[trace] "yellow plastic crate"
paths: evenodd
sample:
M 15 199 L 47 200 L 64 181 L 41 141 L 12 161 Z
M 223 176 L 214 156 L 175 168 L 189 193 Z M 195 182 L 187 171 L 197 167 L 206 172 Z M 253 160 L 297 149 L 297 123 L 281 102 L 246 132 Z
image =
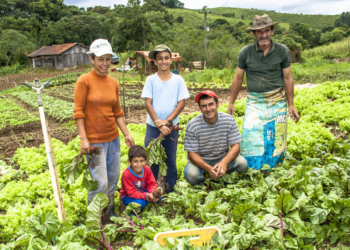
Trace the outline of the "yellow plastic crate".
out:
M 198 235 L 198 237 L 196 237 L 190 238 L 190 244 L 198 246 L 208 246 L 210 245 L 210 241 L 215 232 L 218 232 L 219 237 L 223 236 L 222 235 L 221 231 L 218 227 L 214 226 L 210 227 L 202 228 L 191 229 L 179 230 L 164 232 L 159 233 L 154 236 L 154 241 L 158 242 L 158 243 L 163 246 L 167 246 L 164 240 L 164 238 L 173 238 L 187 236 L 194 235 Z

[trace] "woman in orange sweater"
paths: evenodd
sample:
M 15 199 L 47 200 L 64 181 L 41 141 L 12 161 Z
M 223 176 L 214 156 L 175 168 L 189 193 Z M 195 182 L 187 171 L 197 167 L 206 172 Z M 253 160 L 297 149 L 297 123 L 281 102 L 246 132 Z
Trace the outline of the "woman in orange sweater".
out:
M 93 179 L 98 181 L 98 185 L 97 189 L 88 191 L 88 203 L 90 204 L 97 193 L 103 193 L 107 195 L 109 201 L 106 212 L 109 216 L 116 216 L 114 209 L 114 196 L 119 178 L 120 172 L 120 143 L 118 127 L 124 135 L 126 144 L 129 148 L 135 144 L 124 122 L 123 115 L 124 114 L 120 107 L 119 96 L 119 86 L 116 80 L 108 75 L 108 70 L 111 64 L 112 47 L 106 39 L 97 39 L 91 44 L 89 53 L 94 69 L 90 72 L 81 76 L 76 83 L 74 94 L 74 101 L 75 105 L 73 118 L 76 122 L 81 142 L 81 152 L 86 155 L 87 162 L 89 162 L 90 146 L 101 148 L 100 153 L 93 153 L 89 166 L 90 173 Z

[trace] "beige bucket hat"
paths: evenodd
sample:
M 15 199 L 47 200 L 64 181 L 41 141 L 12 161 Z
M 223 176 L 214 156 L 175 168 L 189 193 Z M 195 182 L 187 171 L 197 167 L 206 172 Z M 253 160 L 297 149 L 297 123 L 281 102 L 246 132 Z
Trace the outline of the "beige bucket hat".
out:
M 272 22 L 271 18 L 266 14 L 265 14 L 261 16 L 257 15 L 255 15 L 253 21 L 253 27 L 249 27 L 245 29 L 247 30 L 256 30 L 261 29 L 272 26 L 276 26 L 281 22 Z

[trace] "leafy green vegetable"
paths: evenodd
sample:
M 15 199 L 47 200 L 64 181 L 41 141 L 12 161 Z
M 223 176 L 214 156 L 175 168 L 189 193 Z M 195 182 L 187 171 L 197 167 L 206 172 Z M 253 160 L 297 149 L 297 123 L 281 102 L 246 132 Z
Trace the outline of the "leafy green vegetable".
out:
M 147 161 L 147 165 L 151 166 L 154 164 L 159 165 L 159 172 L 162 176 L 166 176 L 167 170 L 167 166 L 165 162 L 167 158 L 164 147 L 163 147 L 161 143 L 165 139 L 164 136 L 159 138 L 153 139 L 149 145 L 146 149 L 147 154 L 148 158 Z

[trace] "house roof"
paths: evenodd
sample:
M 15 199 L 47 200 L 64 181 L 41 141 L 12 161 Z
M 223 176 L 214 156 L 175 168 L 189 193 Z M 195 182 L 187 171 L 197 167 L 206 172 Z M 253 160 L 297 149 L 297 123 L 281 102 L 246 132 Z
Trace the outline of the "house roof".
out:
M 79 43 L 68 43 L 66 44 L 55 45 L 49 46 L 44 46 L 30 54 L 27 56 L 30 57 L 44 56 L 51 55 L 58 55 L 62 53 Z M 87 46 L 81 45 L 82 46 L 86 47 Z
M 135 52 L 140 54 L 145 57 L 148 62 L 154 61 L 154 60 L 149 58 L 148 55 L 150 51 L 135 51 Z M 172 52 L 172 61 L 181 61 L 179 62 L 183 61 L 181 59 L 181 55 L 180 57 L 179 53 L 176 52 Z

